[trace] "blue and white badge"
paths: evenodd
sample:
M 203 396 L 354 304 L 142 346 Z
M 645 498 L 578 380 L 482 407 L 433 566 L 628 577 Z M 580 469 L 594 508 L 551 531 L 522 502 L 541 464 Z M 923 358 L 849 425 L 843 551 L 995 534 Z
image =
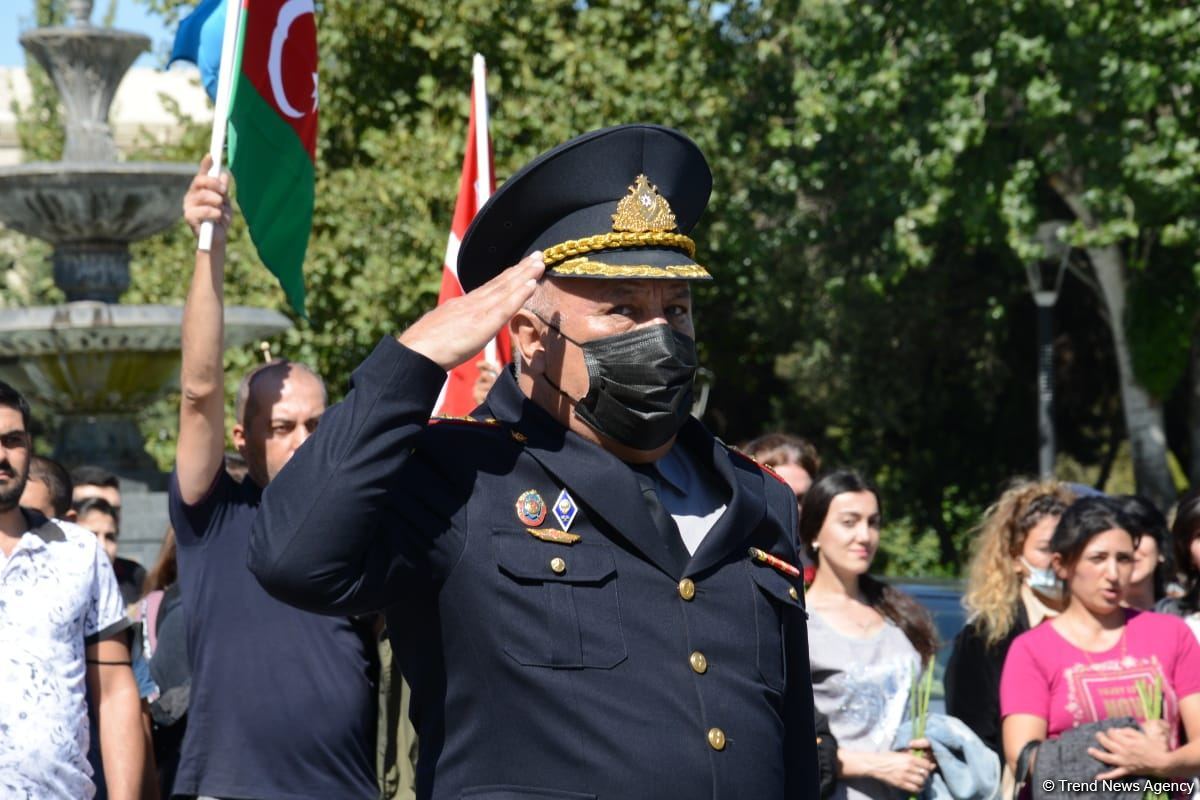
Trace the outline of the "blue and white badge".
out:
M 569 530 L 571 524 L 578 513 L 578 509 L 573 499 L 564 487 L 560 492 L 553 506 L 553 514 L 564 532 Z

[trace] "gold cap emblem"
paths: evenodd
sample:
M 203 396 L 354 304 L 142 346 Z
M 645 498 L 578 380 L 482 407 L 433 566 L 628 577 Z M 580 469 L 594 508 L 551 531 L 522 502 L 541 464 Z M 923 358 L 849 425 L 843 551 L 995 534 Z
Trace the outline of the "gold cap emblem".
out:
M 639 232 L 668 231 L 676 229 L 676 218 L 666 199 L 660 195 L 657 189 L 644 174 L 639 174 L 629 189 L 629 193 L 618 202 L 616 213 L 612 216 L 614 232 Z

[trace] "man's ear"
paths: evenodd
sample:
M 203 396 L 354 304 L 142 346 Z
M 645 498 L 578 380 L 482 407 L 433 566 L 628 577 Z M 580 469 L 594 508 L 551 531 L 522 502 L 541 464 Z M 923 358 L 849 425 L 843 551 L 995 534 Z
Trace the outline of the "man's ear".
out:
M 525 309 L 520 309 L 509 322 L 510 334 L 517 354 L 521 361 L 521 372 L 533 375 L 543 374 L 545 370 L 545 349 L 540 322 L 533 313 Z
M 232 440 L 235 447 L 238 451 L 242 451 L 244 449 L 246 441 L 244 426 L 240 423 L 236 423 L 232 429 Z

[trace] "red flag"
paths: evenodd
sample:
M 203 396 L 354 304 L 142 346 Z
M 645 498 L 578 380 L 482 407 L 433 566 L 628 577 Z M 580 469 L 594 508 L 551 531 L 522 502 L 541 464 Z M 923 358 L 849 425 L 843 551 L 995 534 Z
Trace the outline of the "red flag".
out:
M 462 173 L 443 269 L 442 282 L 438 300 L 439 305 L 464 293 L 457 275 L 457 262 L 460 243 L 475 215 L 494 191 L 495 187 L 486 98 L 484 59 L 476 53 L 473 65 L 472 99 Z M 507 327 L 500 331 L 484 350 L 450 372 L 434 410 L 436 414 L 457 416 L 466 415 L 478 406 L 500 369 L 512 361 L 510 338 Z

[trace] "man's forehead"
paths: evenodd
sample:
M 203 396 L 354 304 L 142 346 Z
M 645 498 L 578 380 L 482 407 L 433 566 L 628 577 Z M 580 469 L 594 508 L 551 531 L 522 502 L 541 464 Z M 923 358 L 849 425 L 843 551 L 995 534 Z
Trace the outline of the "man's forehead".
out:
M 639 299 L 653 296 L 657 293 L 673 298 L 690 296 L 691 289 L 688 281 L 678 280 L 626 280 L 576 279 L 566 279 L 552 280 L 551 283 L 562 296 L 597 302 L 617 300 L 626 301 Z
M 325 409 L 324 395 L 319 385 L 314 380 L 311 385 L 285 387 L 284 391 L 267 400 L 270 404 L 263 409 L 270 419 L 293 420 L 309 418 L 321 415 Z
M 12 433 L 25 432 L 24 418 L 19 410 L 8 406 L 0 405 L 0 436 Z
M 290 402 L 286 399 L 282 399 L 270 406 L 268 418 L 273 421 L 301 421 L 319 417 L 326 411 L 323 403 L 315 404 Z

